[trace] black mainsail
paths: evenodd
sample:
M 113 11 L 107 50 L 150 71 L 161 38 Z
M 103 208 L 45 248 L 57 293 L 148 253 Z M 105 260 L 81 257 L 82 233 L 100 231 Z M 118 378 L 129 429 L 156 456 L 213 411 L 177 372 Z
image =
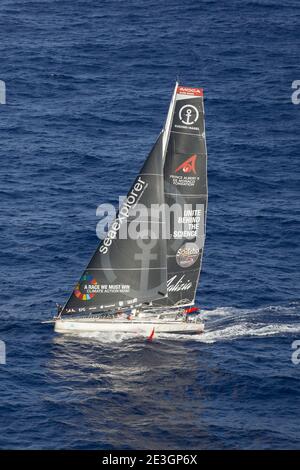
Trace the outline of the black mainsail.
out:
M 158 306 L 173 306 L 190 305 L 194 303 L 201 267 L 205 235 L 207 204 L 207 157 L 205 135 L 203 89 L 177 86 L 176 95 L 170 134 L 167 147 L 164 168 L 164 180 L 165 202 L 170 211 L 169 218 L 169 229 L 170 237 L 167 243 L 167 267 L 168 277 L 167 284 L 168 296 L 153 303 Z
M 123 203 L 116 218 L 112 223 L 105 239 L 101 242 L 67 302 L 62 309 L 61 314 L 94 313 L 106 310 L 130 307 L 143 304 L 155 307 L 190 305 L 194 303 L 201 266 L 205 234 L 207 203 L 207 160 L 204 123 L 203 90 L 198 88 L 189 88 L 180 86 L 176 83 L 165 126 Z

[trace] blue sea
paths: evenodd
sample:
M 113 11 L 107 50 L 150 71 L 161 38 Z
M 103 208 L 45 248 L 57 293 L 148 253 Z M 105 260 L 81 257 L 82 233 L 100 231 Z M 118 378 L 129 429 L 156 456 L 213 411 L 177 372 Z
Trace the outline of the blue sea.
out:
M 299 246 L 300 210 L 299 197 L 300 107 L 291 102 L 293 80 L 300 80 L 299 2 L 295 0 L 196 1 L 178 0 L 159 2 L 151 0 L 2 0 L 0 6 L 0 79 L 6 81 L 7 103 L 0 106 L 0 251 L 1 306 L 0 339 L 6 343 L 6 364 L 0 365 L 0 449 L 300 449 L 300 365 L 292 363 L 292 342 L 300 339 Z M 206 332 L 197 339 L 158 339 L 150 343 L 117 335 L 111 338 L 59 336 L 53 332 L 53 325 L 40 323 L 54 316 L 56 302 L 64 303 L 96 246 L 97 205 L 105 202 L 117 204 L 119 195 L 125 195 L 163 125 L 176 78 L 184 85 L 204 87 L 205 98 L 209 193 L 206 247 L 197 298 L 198 304 L 205 309 Z

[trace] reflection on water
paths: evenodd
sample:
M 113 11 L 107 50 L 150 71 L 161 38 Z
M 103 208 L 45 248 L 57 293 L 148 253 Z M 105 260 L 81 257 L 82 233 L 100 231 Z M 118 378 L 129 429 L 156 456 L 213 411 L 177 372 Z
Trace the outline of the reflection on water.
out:
M 67 408 L 76 402 L 81 425 L 90 436 L 94 434 L 111 446 L 118 446 L 122 442 L 124 447 L 160 448 L 162 440 L 169 443 L 170 449 L 182 437 L 182 447 L 186 447 L 188 438 L 195 442 L 198 434 L 205 435 L 205 426 L 201 421 L 202 406 L 201 401 L 202 392 L 198 380 L 199 365 L 202 370 L 206 370 L 205 364 L 200 365 L 201 359 L 193 348 L 193 343 L 183 344 L 173 341 L 148 343 L 144 341 L 138 342 L 131 340 L 121 343 L 103 344 L 91 339 L 54 336 L 51 360 L 47 362 L 48 376 L 63 385 L 58 394 L 48 400 L 63 403 Z M 104 442 L 98 442 L 97 446 L 104 446 Z M 169 438 L 174 435 L 175 441 Z

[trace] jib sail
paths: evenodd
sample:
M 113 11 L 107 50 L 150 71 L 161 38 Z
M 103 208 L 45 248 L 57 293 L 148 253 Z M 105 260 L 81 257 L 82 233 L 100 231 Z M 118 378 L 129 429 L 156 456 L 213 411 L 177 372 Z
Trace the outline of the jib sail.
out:
M 160 206 L 164 203 L 163 164 L 163 133 L 161 133 L 141 171 L 124 201 L 116 218 L 111 225 L 106 237 L 100 244 L 66 304 L 62 313 L 92 313 L 106 309 L 130 306 L 163 298 L 167 292 L 167 270 L 166 241 L 162 236 L 162 228 L 165 221 L 162 212 L 149 212 L 153 204 Z M 140 207 L 148 210 L 143 219 L 143 210 L 139 211 Z M 131 227 L 131 233 L 127 232 Z

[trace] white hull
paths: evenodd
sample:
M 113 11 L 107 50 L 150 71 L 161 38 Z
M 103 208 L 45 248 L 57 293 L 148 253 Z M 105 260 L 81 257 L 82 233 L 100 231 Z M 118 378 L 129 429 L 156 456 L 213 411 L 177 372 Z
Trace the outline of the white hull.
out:
M 196 334 L 201 334 L 204 330 L 204 324 L 200 322 L 194 322 L 174 320 L 162 320 L 156 319 L 150 320 L 134 319 L 130 320 L 116 319 L 105 319 L 82 318 L 78 319 L 57 319 L 55 322 L 55 331 L 59 333 L 70 333 L 79 334 L 83 332 L 116 333 L 128 333 L 139 336 L 145 337 L 149 337 L 154 330 L 154 336 L 161 334 L 185 334 L 189 335 Z

